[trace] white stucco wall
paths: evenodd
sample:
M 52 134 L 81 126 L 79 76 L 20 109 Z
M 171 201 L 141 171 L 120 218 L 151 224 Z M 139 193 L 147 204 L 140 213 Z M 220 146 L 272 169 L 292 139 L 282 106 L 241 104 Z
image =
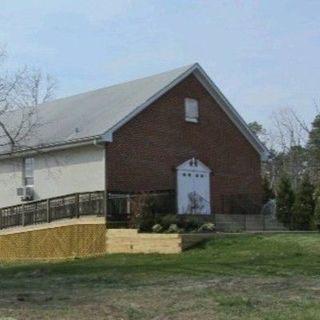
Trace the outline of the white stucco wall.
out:
M 53 197 L 78 192 L 95 191 L 104 189 L 105 178 L 105 172 L 104 149 L 93 145 L 91 146 L 79 147 L 70 149 L 40 154 L 34 156 L 34 182 L 35 200 Z M 16 195 L 16 188 L 22 187 L 22 171 L 21 167 L 22 159 L 16 159 L 14 164 L 7 160 L 0 161 L 0 188 L 1 192 L 0 199 L 0 207 L 12 205 L 19 203 L 21 198 Z

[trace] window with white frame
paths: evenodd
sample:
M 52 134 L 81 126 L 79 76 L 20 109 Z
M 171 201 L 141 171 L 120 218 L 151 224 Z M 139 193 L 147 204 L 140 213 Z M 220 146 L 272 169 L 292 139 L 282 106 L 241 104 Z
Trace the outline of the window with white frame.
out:
M 33 186 L 34 184 L 34 159 L 32 158 L 26 158 L 24 159 L 23 160 L 23 171 L 24 185 L 27 186 Z
M 195 99 L 190 98 L 186 98 L 185 101 L 185 120 L 188 122 L 198 122 L 199 120 L 199 110 L 198 101 Z

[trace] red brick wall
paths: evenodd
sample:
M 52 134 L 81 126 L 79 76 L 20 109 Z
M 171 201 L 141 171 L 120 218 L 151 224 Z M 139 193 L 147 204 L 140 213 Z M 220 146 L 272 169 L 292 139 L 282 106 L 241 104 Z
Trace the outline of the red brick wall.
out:
M 221 212 L 221 195 L 228 194 L 250 193 L 254 194 L 259 193 L 261 188 L 260 161 L 259 155 L 195 77 L 191 75 L 114 133 L 114 142 L 107 144 L 107 178 L 108 190 L 129 192 L 176 189 L 176 177 L 175 168 L 183 162 L 193 157 L 199 159 L 212 169 L 211 188 L 213 207 L 215 212 Z M 184 112 L 184 100 L 187 96 L 199 100 L 200 123 L 190 123 L 185 121 Z

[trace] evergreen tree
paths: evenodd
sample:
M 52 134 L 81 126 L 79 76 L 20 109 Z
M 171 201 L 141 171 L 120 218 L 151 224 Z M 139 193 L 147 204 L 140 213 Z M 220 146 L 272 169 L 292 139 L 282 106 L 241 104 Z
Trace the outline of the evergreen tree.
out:
M 281 176 L 277 190 L 276 202 L 277 204 L 277 216 L 280 221 L 286 226 L 290 227 L 292 223 L 292 208 L 294 203 L 295 197 L 294 193 L 292 189 L 290 181 L 287 175 L 282 175 L 284 176 Z
M 263 178 L 262 184 L 263 190 L 263 204 L 267 203 L 270 200 L 275 198 L 275 196 L 270 183 L 269 179 L 266 174 Z
M 319 180 L 320 178 L 320 114 L 316 116 L 316 117 L 312 124 L 312 127 L 309 136 L 309 140 L 307 145 L 309 156 L 309 165 L 312 176 Z
M 318 228 L 319 232 L 320 230 L 320 184 L 319 182 L 315 191 L 314 198 L 315 203 L 314 220 L 314 226 Z
M 298 191 L 296 195 L 295 201 L 293 207 L 293 228 L 301 230 L 311 230 L 314 220 L 314 211 L 315 207 L 314 198 L 314 187 L 310 181 L 309 175 L 305 174 L 303 178 L 302 182 Z
M 257 136 L 263 144 L 266 144 L 267 136 L 267 132 L 265 128 L 259 123 L 257 121 L 253 121 L 253 122 L 248 123 L 248 127 L 249 127 L 253 134 Z

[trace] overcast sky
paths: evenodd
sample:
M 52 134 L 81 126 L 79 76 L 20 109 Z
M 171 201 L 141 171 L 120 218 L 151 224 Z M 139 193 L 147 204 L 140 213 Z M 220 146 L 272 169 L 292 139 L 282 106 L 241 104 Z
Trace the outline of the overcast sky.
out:
M 101 0 L 1 0 L 0 21 L 0 43 L 5 44 L 10 56 L 10 69 L 27 65 L 39 67 L 50 73 L 59 80 L 58 96 L 65 96 L 152 74 L 195 62 L 199 62 L 247 122 L 256 120 L 268 126 L 270 122 L 270 113 L 282 107 L 292 107 L 307 120 L 311 121 L 315 114 L 313 99 L 320 99 L 320 0 L 314 0 L 209 0 L 115 0 L 111 1 Z

